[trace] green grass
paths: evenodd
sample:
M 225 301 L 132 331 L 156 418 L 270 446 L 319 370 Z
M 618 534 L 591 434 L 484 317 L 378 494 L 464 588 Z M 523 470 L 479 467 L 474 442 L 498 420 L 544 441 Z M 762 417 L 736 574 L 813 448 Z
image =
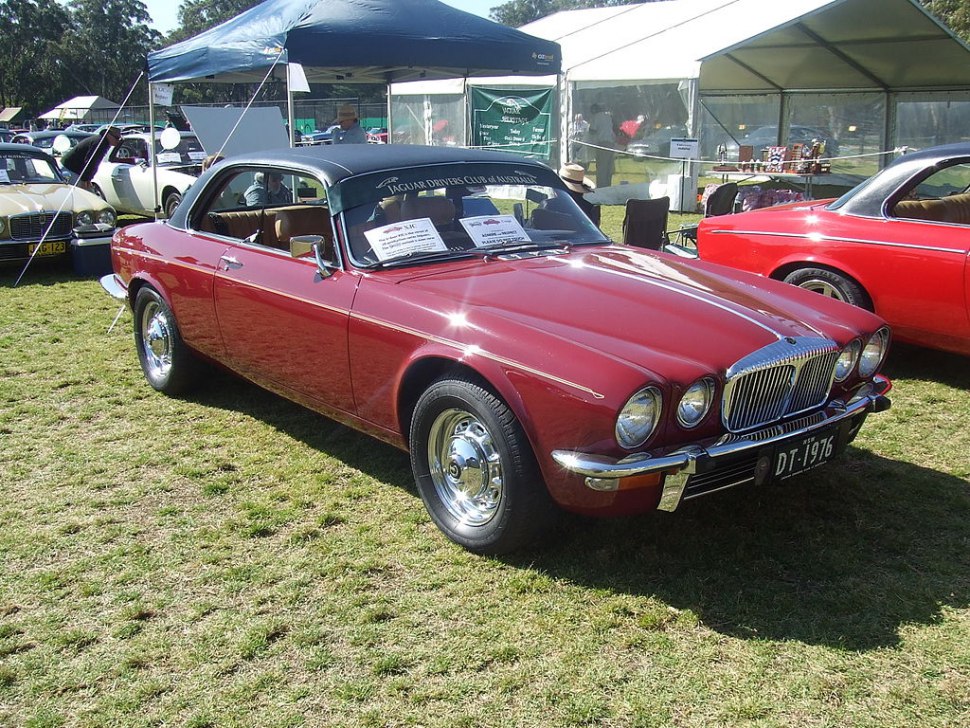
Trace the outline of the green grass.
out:
M 737 489 L 686 504 L 678 513 L 600 521 L 568 518 L 546 548 L 499 560 L 473 556 L 446 541 L 430 523 L 415 492 L 405 455 L 227 375 L 212 374 L 209 385 L 184 400 L 158 395 L 143 381 L 131 341 L 129 315 L 109 334 L 116 307 L 93 281 L 37 267 L 16 290 L 5 272 L 0 285 L 0 726 L 52 726 L 965 726 L 970 724 L 970 385 L 966 358 L 897 347 L 887 369 L 896 380 L 893 410 L 871 419 L 841 462 L 779 488 Z

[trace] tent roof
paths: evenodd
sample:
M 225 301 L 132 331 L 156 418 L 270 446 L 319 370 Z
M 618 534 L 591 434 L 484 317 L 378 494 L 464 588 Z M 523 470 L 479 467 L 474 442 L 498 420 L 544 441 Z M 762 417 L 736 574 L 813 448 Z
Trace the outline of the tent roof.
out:
M 90 110 L 110 109 L 119 109 L 118 104 L 99 96 L 78 96 L 62 103 L 38 117 L 44 119 L 83 119 Z
M 0 112 L 0 122 L 8 122 L 13 121 L 22 109 L 22 107 L 5 107 Z
M 276 62 L 302 63 L 309 81 L 361 83 L 513 73 L 527 75 L 559 73 L 561 53 L 557 44 L 455 9 L 436 0 L 267 0 L 223 24 L 174 45 L 148 54 L 149 79 L 154 83 L 191 80 L 236 81 L 259 81 Z
M 669 0 L 638 5 L 561 12 L 523 26 L 522 30 L 560 43 L 567 80 L 586 86 L 699 78 L 702 91 L 854 90 L 859 89 L 900 90 L 970 88 L 970 48 L 913 0 Z

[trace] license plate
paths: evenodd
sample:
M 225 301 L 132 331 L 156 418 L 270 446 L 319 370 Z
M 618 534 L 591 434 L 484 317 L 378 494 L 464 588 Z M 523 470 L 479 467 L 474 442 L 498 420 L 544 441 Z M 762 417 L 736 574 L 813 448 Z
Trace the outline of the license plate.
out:
M 51 241 L 40 244 L 40 248 L 35 255 L 40 256 L 49 256 L 63 254 L 66 252 L 66 243 L 63 241 Z M 33 256 L 34 251 L 38 244 L 29 244 L 27 247 L 27 254 Z
M 815 468 L 831 460 L 836 455 L 837 440 L 838 434 L 836 430 L 828 430 L 810 435 L 781 446 L 775 452 L 773 468 L 773 476 L 775 480 L 783 480 Z

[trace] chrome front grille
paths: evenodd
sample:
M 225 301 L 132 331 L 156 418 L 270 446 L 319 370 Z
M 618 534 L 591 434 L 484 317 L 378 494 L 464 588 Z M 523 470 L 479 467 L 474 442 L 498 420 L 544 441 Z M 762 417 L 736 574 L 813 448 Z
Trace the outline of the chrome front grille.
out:
M 46 240 L 61 240 L 70 238 L 73 228 L 73 215 L 69 212 L 56 213 L 51 212 L 39 212 L 14 215 L 9 218 L 11 239 L 15 241 L 28 242 L 39 242 L 50 224 L 51 231 L 47 233 Z
M 813 337 L 789 338 L 773 343 L 735 363 L 728 371 L 722 401 L 722 422 L 729 432 L 740 432 L 764 426 L 785 417 L 803 412 L 824 403 L 831 387 L 835 367 L 840 351 L 836 343 L 828 339 Z

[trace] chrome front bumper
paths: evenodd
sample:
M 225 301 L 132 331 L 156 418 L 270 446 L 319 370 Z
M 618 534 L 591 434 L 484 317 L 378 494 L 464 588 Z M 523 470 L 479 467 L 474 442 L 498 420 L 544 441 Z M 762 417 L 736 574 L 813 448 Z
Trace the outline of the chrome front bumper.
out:
M 551 454 L 556 463 L 568 471 L 584 476 L 587 487 L 599 491 L 615 491 L 619 489 L 619 479 L 661 473 L 665 474 L 662 494 L 658 510 L 674 511 L 683 499 L 691 476 L 715 472 L 721 462 L 749 454 L 754 455 L 822 430 L 833 428 L 857 418 L 859 426 L 867 413 L 885 411 L 892 405 L 885 395 L 891 385 L 887 379 L 878 376 L 875 386 L 866 384 L 847 403 L 837 400 L 831 402 L 821 411 L 781 425 L 776 425 L 741 435 L 727 435 L 710 443 L 690 445 L 666 455 L 655 456 L 645 452 L 633 454 L 621 459 L 556 449 Z M 702 492 L 710 492 L 749 481 L 759 481 L 759 470 L 770 464 L 759 461 L 753 472 L 740 476 L 734 481 L 725 478 L 724 484 Z M 858 426 L 846 436 L 843 446 L 855 436 Z
M 115 272 L 100 277 L 99 282 L 102 287 L 109 295 L 118 300 L 123 301 L 128 301 L 127 289 Z

